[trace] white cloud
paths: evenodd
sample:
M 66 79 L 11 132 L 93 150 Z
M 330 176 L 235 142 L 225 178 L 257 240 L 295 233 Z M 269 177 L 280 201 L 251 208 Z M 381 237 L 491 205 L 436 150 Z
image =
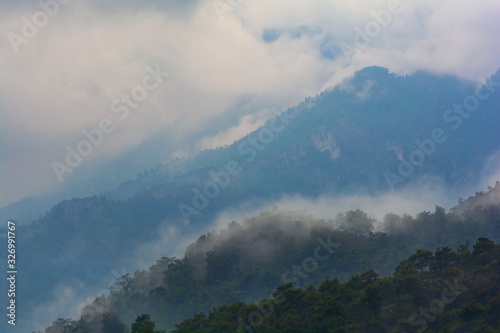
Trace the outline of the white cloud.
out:
M 348 2 L 331 1 L 273 1 L 253 0 L 244 2 L 220 19 L 210 2 L 155 2 L 145 5 L 129 2 L 71 2 L 61 7 L 59 13 L 15 54 L 5 33 L 0 43 L 1 83 L 0 103 L 2 143 L 0 206 L 27 195 L 41 193 L 58 183 L 50 165 L 51 161 L 64 161 L 66 144 L 74 147 L 83 138 L 81 130 L 95 128 L 104 116 L 115 121 L 116 129 L 86 160 L 117 154 L 136 145 L 160 128 L 175 123 L 187 131 L 205 126 L 210 120 L 232 111 L 242 98 L 248 97 L 254 107 L 247 110 L 257 110 L 279 105 L 292 105 L 333 85 L 357 70 L 370 65 L 384 66 L 397 73 L 405 73 L 420 69 L 451 73 L 474 79 L 479 75 L 489 75 L 499 67 L 500 51 L 497 41 L 497 19 L 500 9 L 496 0 L 466 1 L 401 1 L 404 10 L 366 47 L 355 54 L 349 66 L 337 46 L 342 42 L 353 42 L 355 26 L 363 27 L 371 18 L 370 12 L 386 8 L 388 0 Z M 110 103 L 141 82 L 146 67 L 158 64 L 172 75 L 123 121 L 110 111 Z M 1 2 L 0 27 L 2 31 L 20 33 L 22 16 L 31 17 L 39 8 L 37 4 L 26 2 L 16 4 Z M 201 143 L 202 147 L 227 143 L 261 122 L 253 112 L 242 113 L 240 108 L 237 123 Z M 266 43 L 261 35 L 267 29 L 275 29 L 280 35 L 274 42 Z M 325 52 L 331 52 L 332 58 L 325 57 Z
M 274 108 L 272 109 L 265 109 L 255 114 L 248 114 L 243 116 L 238 120 L 238 124 L 226 130 L 221 131 L 213 136 L 207 136 L 203 138 L 196 144 L 199 151 L 206 149 L 212 149 L 232 144 L 235 141 L 257 129 L 261 126 L 265 125 L 268 120 L 280 114 L 281 112 Z
M 257 216 L 263 211 L 271 210 L 276 207 L 277 209 L 290 211 L 303 210 L 316 218 L 328 220 L 333 219 L 340 213 L 344 213 L 350 210 L 360 209 L 380 222 L 387 213 L 415 215 L 423 211 L 434 211 L 436 205 L 449 209 L 457 203 L 458 199 L 455 195 L 446 192 L 439 179 L 427 179 L 423 178 L 415 185 L 410 185 L 396 192 L 390 192 L 382 194 L 371 194 L 331 195 L 325 194 L 316 198 L 305 197 L 298 195 L 291 196 L 285 195 L 281 199 L 267 203 L 247 202 L 239 206 L 221 212 L 215 220 L 212 228 L 219 230 L 226 227 L 232 220 L 241 221 L 250 216 Z

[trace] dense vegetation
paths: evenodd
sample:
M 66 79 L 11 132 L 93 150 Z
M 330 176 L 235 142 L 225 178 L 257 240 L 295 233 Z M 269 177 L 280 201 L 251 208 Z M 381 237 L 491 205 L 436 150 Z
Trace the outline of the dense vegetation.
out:
M 245 305 L 266 298 L 276 298 L 276 287 L 285 294 L 291 293 L 287 301 L 309 300 L 303 304 L 294 303 L 289 305 L 298 313 L 313 316 L 299 321 L 310 324 L 322 316 L 315 312 L 327 300 L 321 300 L 325 286 L 335 286 L 352 297 L 344 299 L 346 306 L 338 323 L 350 331 L 369 328 L 359 326 L 359 321 L 396 327 L 399 320 L 393 309 L 406 309 L 405 316 L 412 304 L 417 305 L 435 295 L 433 288 L 439 288 L 438 279 L 459 277 L 461 281 L 479 267 L 476 263 L 489 264 L 478 251 L 483 247 L 491 249 L 489 238 L 500 241 L 500 182 L 495 187 L 464 200 L 448 212 L 437 206 L 434 212 L 422 212 L 415 217 L 387 214 L 384 221 L 376 222 L 360 210 L 344 213 L 331 220 L 319 220 L 302 212 L 270 211 L 240 223 L 232 222 L 227 229 L 204 235 L 188 247 L 183 259 L 163 257 L 147 271 L 137 271 L 133 276 L 125 275 L 120 278 L 107 297 L 99 298 L 85 309 L 79 322 L 69 321 L 76 328 L 75 332 L 88 332 L 81 327 L 99 327 L 104 324 L 123 329 L 141 314 L 148 313 L 160 329 L 173 329 L 176 323 L 184 331 L 194 323 L 215 332 L 225 332 L 220 326 L 224 320 L 232 328 L 235 313 L 246 319 L 253 305 Z M 372 312 L 366 312 L 363 301 L 372 290 L 358 287 L 367 278 L 379 288 L 373 296 L 380 301 Z M 267 324 L 265 332 L 287 331 L 281 323 L 294 321 L 275 319 Z M 405 280 L 409 288 L 393 289 Z M 481 278 L 495 281 L 493 275 Z M 222 304 L 234 305 L 214 309 Z M 211 311 L 208 317 L 199 313 Z M 181 322 L 196 313 L 195 318 Z M 469 245 L 479 238 L 471 250 Z M 487 282 L 484 288 L 495 287 Z M 403 301 L 407 303 L 407 307 L 400 307 Z M 359 308 L 359 317 L 353 316 Z M 326 322 L 320 325 L 330 325 L 334 322 Z M 484 297 L 491 295 L 486 289 Z M 418 267 L 416 274 L 412 266 Z M 308 288 L 303 290 L 292 287 Z
M 479 238 L 472 248 L 467 244 L 462 244 L 456 252 L 447 247 L 438 247 L 434 252 L 419 250 L 397 266 L 392 277 L 381 278 L 373 269 L 352 277 L 347 283 L 341 284 L 337 279 L 324 281 L 319 287 L 295 288 L 291 283 L 279 286 L 270 300 L 264 300 L 256 304 L 235 303 L 213 309 L 208 314 L 200 313 L 176 326 L 175 333 L 244 332 L 281 333 L 305 332 L 316 333 L 365 332 L 369 333 L 406 332 L 460 332 L 500 332 L 500 245 L 486 238 Z

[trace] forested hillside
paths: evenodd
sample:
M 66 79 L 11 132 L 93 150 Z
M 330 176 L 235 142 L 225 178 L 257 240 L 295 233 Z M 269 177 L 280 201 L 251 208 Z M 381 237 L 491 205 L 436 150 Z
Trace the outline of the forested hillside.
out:
M 288 333 L 292 332 L 329 333 L 352 332 L 380 333 L 403 332 L 464 332 L 489 333 L 500 332 L 500 246 L 487 238 L 479 238 L 472 247 L 468 243 L 460 245 L 456 251 L 448 247 L 437 247 L 435 251 L 419 250 L 397 266 L 392 276 L 383 278 L 373 269 L 354 276 L 342 285 L 337 279 L 327 280 L 318 286 L 310 285 L 305 288 L 295 288 L 291 283 L 279 286 L 269 299 L 254 304 L 236 303 L 215 308 L 207 314 L 200 313 L 178 325 L 174 333 L 245 332 Z
M 437 205 L 434 212 L 422 212 L 416 216 L 387 214 L 383 221 L 376 221 L 360 210 L 346 212 L 328 220 L 317 219 L 305 212 L 270 211 L 241 222 L 232 221 L 226 229 L 204 235 L 188 247 L 183 259 L 163 257 L 147 271 L 137 271 L 134 276 L 126 275 L 119 278 L 108 296 L 99 298 L 85 309 L 80 320 L 71 324 L 85 332 L 82 326 L 99 327 L 104 322 L 121 323 L 122 327 L 128 326 L 140 314 L 149 313 L 157 328 L 170 329 L 195 313 L 206 312 L 224 304 L 239 303 L 228 308 L 222 307 L 207 318 L 200 315 L 178 327 L 182 331 L 199 320 L 203 327 L 219 327 L 212 332 L 224 332 L 221 327 L 224 317 L 230 326 L 236 324 L 225 311 L 245 314 L 251 307 L 240 302 L 252 303 L 265 298 L 270 299 L 277 286 L 282 285 L 283 292 L 302 295 L 293 302 L 307 294 L 308 302 L 319 300 L 313 307 L 321 307 L 323 295 L 318 291 L 333 283 L 353 297 L 349 306 L 361 307 L 366 290 L 352 287 L 368 276 L 375 281 L 377 276 L 397 278 L 401 274 L 415 274 L 396 283 L 412 283 L 424 289 L 418 292 L 409 287 L 408 292 L 423 297 L 414 301 L 423 301 L 427 295 L 433 296 L 435 285 L 429 284 L 443 274 L 448 278 L 462 276 L 462 270 L 470 270 L 477 264 L 476 259 L 484 264 L 490 256 L 482 260 L 478 248 L 491 248 L 489 239 L 500 242 L 500 182 L 493 187 L 462 201 L 448 212 Z M 412 300 L 409 296 L 394 299 L 393 279 L 377 281 L 383 295 L 392 295 L 385 305 L 379 304 L 379 308 L 386 308 L 390 302 Z M 368 317 L 344 317 L 338 323 L 352 329 Z M 396 325 L 393 312 L 399 307 L 393 307 L 384 315 L 384 325 Z M 262 332 L 285 332 L 287 327 L 272 321 L 272 326 Z M 307 303 L 290 305 L 305 310 L 298 313 L 316 313 Z M 320 289 L 292 290 L 292 286 L 306 288 L 311 284 Z M 363 310 L 359 314 L 365 316 L 376 316 Z M 316 320 L 314 316 L 303 322 L 311 324 Z M 417 265 L 419 272 L 415 273 L 410 265 Z M 375 326 L 379 319 L 370 318 Z M 218 319 L 210 322 L 215 314 Z M 472 257 L 466 254 L 473 250 Z

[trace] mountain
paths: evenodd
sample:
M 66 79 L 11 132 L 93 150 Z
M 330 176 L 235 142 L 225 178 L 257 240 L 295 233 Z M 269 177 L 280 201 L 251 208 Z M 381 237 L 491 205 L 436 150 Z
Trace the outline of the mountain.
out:
M 500 121 L 498 84 L 500 71 L 491 77 L 488 85 L 484 87 L 451 76 L 420 72 L 400 77 L 383 68 L 369 66 L 332 89 L 307 99 L 297 106 L 284 112 L 260 128 L 227 147 L 203 151 L 191 157 L 176 160 L 139 174 L 136 179 L 122 183 L 116 190 L 89 197 L 62 201 L 41 218 L 18 229 L 19 267 L 24 273 L 22 280 L 26 293 L 20 297 L 21 311 L 42 315 L 47 304 L 51 304 L 61 288 L 69 286 L 82 286 L 70 291 L 79 295 L 102 289 L 113 270 L 136 265 L 129 263 L 141 253 L 143 263 L 157 259 L 143 246 L 157 242 L 166 234 L 172 233 L 166 242 L 161 243 L 165 253 L 172 253 L 182 241 L 207 230 L 217 215 L 226 209 L 244 205 L 257 208 L 283 196 L 296 194 L 309 197 L 365 192 L 382 193 L 427 179 L 441 183 L 454 195 L 464 193 L 480 182 L 486 160 L 500 149 Z
M 481 102 L 475 97 L 475 84 L 463 81 L 451 76 L 437 76 L 422 72 L 402 77 L 389 73 L 385 68 L 371 67 L 359 72 L 332 90 L 306 100 L 298 106 L 289 110 L 276 119 L 224 149 L 205 151 L 185 161 L 187 171 L 196 170 L 180 176 L 173 185 L 181 179 L 195 186 L 202 186 L 211 181 L 207 171 L 218 171 L 228 162 L 234 160 L 242 167 L 242 175 L 246 180 L 232 181 L 220 194 L 244 192 L 246 201 L 249 197 L 260 197 L 264 194 L 299 193 L 306 195 L 317 195 L 326 191 L 341 192 L 362 188 L 368 191 L 377 192 L 399 188 L 421 177 L 439 177 L 449 189 L 463 190 L 477 182 L 485 159 L 499 150 L 498 127 L 500 123 L 498 84 L 488 86 L 494 92 Z M 122 193 L 137 193 L 150 186 L 149 180 L 170 174 L 170 164 L 140 175 L 138 180 L 125 183 L 107 197 L 119 198 Z M 475 99 L 479 102 L 477 112 L 471 113 L 462 104 Z M 172 186 L 169 182 L 154 187 L 158 195 Z M 500 71 L 491 78 L 494 82 L 500 81 Z M 220 200 L 212 200 L 210 205 L 218 205 Z M 480 129 L 482 135 L 471 135 Z M 191 191 L 187 199 L 195 195 Z M 419 153 L 419 147 L 426 153 Z M 486 87 L 481 92 L 489 92 Z
M 148 173 L 144 170 L 154 170 L 160 165 L 165 165 L 168 161 L 169 174 L 165 168 L 162 173 L 161 179 L 156 178 L 142 184 L 142 188 L 146 188 L 158 182 L 163 182 L 173 178 L 179 171 L 184 170 L 184 163 L 179 163 L 179 158 L 175 156 L 177 151 L 183 151 L 187 153 L 193 153 L 192 148 L 203 136 L 212 134 L 209 130 L 203 129 L 189 132 L 189 136 L 178 129 L 174 124 L 155 133 L 132 150 L 124 152 L 118 157 L 110 156 L 104 159 L 92 160 L 75 169 L 70 178 L 66 179 L 52 190 L 41 195 L 28 197 L 0 208 L 0 216 L 1 220 L 14 219 L 19 224 L 28 224 L 44 215 L 59 202 L 77 197 L 84 197 L 91 196 L 97 193 L 114 192 L 119 185 L 130 180 L 135 180 L 138 174 Z M 112 196 L 120 199 L 131 197 L 128 193 L 122 190 L 119 195 Z
M 459 277 L 461 282 L 469 279 L 467 295 L 452 307 L 456 309 L 475 299 L 485 306 L 477 307 L 490 312 L 488 302 L 493 305 L 498 301 L 499 285 L 494 282 L 500 274 L 498 259 L 500 245 L 493 246 L 493 241 L 480 235 L 500 239 L 500 183 L 484 193 L 480 192 L 457 205 L 448 213 L 437 205 L 434 212 L 422 212 L 415 217 L 387 214 L 384 220 L 378 223 L 359 210 L 347 212 L 329 220 L 320 220 L 304 212 L 272 210 L 238 223 L 234 220 L 225 229 L 204 234 L 188 246 L 183 258 L 163 257 L 148 269 L 118 277 L 108 297 L 100 297 L 83 309 L 80 320 L 72 322 L 76 332 L 101 332 L 106 317 L 111 316 L 122 328 L 127 327 L 141 314 L 148 313 L 159 329 L 173 329 L 175 324 L 180 332 L 234 332 L 242 322 L 251 329 L 264 332 L 291 331 L 289 325 L 295 326 L 297 332 L 313 331 L 321 332 L 346 325 L 345 330 L 350 331 L 357 327 L 362 331 L 388 331 L 398 325 L 405 329 L 413 309 L 428 304 L 439 290 L 437 281 Z M 267 318 L 264 326 L 258 318 L 251 319 L 253 315 Z M 286 303 L 281 302 L 278 294 L 285 295 Z M 276 311 L 275 317 L 261 314 Z M 405 309 L 405 313 L 398 313 L 397 308 Z M 325 292 L 335 286 L 331 295 Z M 343 299 L 341 306 L 334 299 Z M 210 312 L 207 317 L 200 312 Z M 87 331 L 84 327 L 94 327 Z

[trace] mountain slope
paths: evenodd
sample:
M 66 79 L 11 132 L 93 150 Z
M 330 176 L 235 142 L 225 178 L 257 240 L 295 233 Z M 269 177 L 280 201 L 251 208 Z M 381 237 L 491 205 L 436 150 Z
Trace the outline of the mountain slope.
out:
M 309 285 L 330 285 L 329 279 L 357 286 L 366 279 L 391 276 L 395 269 L 397 277 L 413 271 L 407 265 L 436 275 L 426 276 L 422 284 L 428 285 L 425 293 L 432 295 L 430 281 L 443 273 L 446 279 L 456 273 L 458 253 L 452 253 L 451 248 L 457 249 L 464 263 L 471 264 L 469 248 L 479 237 L 481 245 L 473 245 L 475 252 L 488 247 L 489 242 L 482 242 L 482 235 L 498 240 L 500 236 L 500 182 L 485 193 L 479 193 L 456 206 L 448 213 L 438 206 L 433 213 L 423 212 L 415 217 L 388 214 L 379 227 L 387 232 L 374 232 L 374 221 L 360 211 L 351 211 L 330 220 L 319 220 L 302 212 L 287 212 L 275 210 L 244 220 L 241 224 L 233 221 L 226 229 L 204 235 L 188 246 L 183 259 L 163 257 L 148 269 L 120 277 L 112 288 L 109 297 L 97 299 L 83 311 L 80 327 L 84 321 L 91 326 L 98 326 L 104 313 L 112 313 L 129 327 L 135 318 L 143 313 L 149 313 L 159 328 L 170 329 L 195 313 L 212 311 L 209 318 L 198 316 L 179 325 L 181 331 L 209 325 L 214 332 L 235 331 L 228 328 L 240 323 L 227 313 L 233 309 L 246 319 L 253 305 L 243 306 L 242 302 L 252 303 L 264 298 L 269 298 L 279 285 L 290 284 L 277 288 L 290 295 L 307 291 L 291 291 L 291 285 L 312 291 Z M 394 291 L 380 292 L 381 296 L 391 294 L 381 307 L 391 308 L 391 302 L 395 302 Z M 305 307 L 305 313 L 319 309 L 307 309 L 308 303 L 300 296 L 292 306 Z M 394 326 L 393 309 L 379 315 Z M 347 311 L 343 316 L 352 320 L 347 313 L 367 313 L 365 311 Z M 308 314 L 309 325 L 320 319 Z M 485 259 L 474 253 L 478 263 L 485 263 Z M 418 262 L 426 259 L 427 266 L 418 267 Z M 392 283 L 387 280 L 378 282 L 387 287 Z M 228 308 L 220 305 L 239 302 Z M 421 273 L 407 279 L 420 278 Z M 396 285 L 403 285 L 404 281 L 397 280 Z M 418 296 L 418 288 L 410 293 Z M 84 320 L 89 313 L 93 320 Z M 461 265 L 461 269 L 471 269 L 466 265 Z M 398 302 L 405 300 L 405 296 L 400 296 Z M 266 326 L 265 332 L 274 330 Z M 434 256 L 428 253 L 436 249 Z
M 436 176 L 442 178 L 445 184 L 456 189 L 462 189 L 478 180 L 478 173 L 485 158 L 498 151 L 500 118 L 498 85 L 490 87 L 494 92 L 485 100 L 480 102 L 477 112 L 472 113 L 462 110 L 467 118 L 458 121 L 459 114 L 447 111 L 474 95 L 475 86 L 470 82 L 465 82 L 450 76 L 441 77 L 421 72 L 403 78 L 389 73 L 384 68 L 372 67 L 356 73 L 354 77 L 332 90 L 306 100 L 297 107 L 286 112 L 282 121 L 273 121 L 225 149 L 206 151 L 185 162 L 218 171 L 230 160 L 236 160 L 243 168 L 242 176 L 251 181 L 240 180 L 235 182 L 234 189 L 245 187 L 245 194 L 260 197 L 263 192 L 281 192 L 314 195 L 327 190 L 344 191 L 353 187 L 362 187 L 370 191 L 382 191 L 390 188 L 383 173 L 390 172 L 402 178 L 393 187 L 401 186 L 421 176 Z M 446 142 L 434 144 L 434 151 L 424 158 L 424 164 L 416 166 L 410 176 L 399 175 L 398 168 L 402 159 L 410 160 L 410 154 L 418 148 L 414 140 L 426 143 L 432 136 L 433 130 L 442 128 Z M 157 177 L 162 173 L 162 167 L 148 175 L 143 175 L 142 179 Z M 202 168 L 200 183 L 212 180 Z M 139 192 L 143 187 L 140 179 L 134 184 L 128 183 L 128 189 L 136 186 Z M 427 152 L 433 146 L 423 144 Z M 180 177 L 189 181 L 191 174 Z M 500 82 L 500 72 L 493 79 Z M 480 129 L 481 135 L 471 135 Z M 412 156 L 414 161 L 418 161 L 419 156 Z M 157 186 L 158 190 L 170 185 Z M 226 192 L 235 192 L 231 187 Z M 484 87 L 482 93 L 489 92 Z M 270 183 L 269 178 L 277 179 Z
M 23 282 L 29 289 L 21 303 L 26 309 L 50 300 L 62 281 L 85 281 L 85 289 L 103 285 L 110 271 L 125 266 L 138 248 L 156 238 L 162 224 L 179 229 L 179 236 L 198 234 L 224 209 L 246 203 L 255 206 L 288 195 L 318 196 L 326 193 L 339 195 L 361 191 L 379 193 L 391 189 L 383 173 L 390 172 L 400 181 L 393 184 L 394 188 L 425 178 L 439 178 L 450 192 L 461 192 L 478 183 L 485 159 L 500 150 L 499 113 L 500 95 L 493 85 L 491 95 L 480 102 L 478 110 L 462 120 L 460 127 L 453 129 L 457 124 L 456 113 L 451 123 L 442 118 L 455 103 L 459 104 L 475 94 L 475 84 L 450 76 L 439 76 L 423 72 L 401 77 L 376 66 L 362 70 L 332 90 L 308 99 L 227 148 L 204 151 L 191 158 L 177 161 L 143 173 L 134 181 L 126 182 L 115 191 L 98 196 L 61 202 L 42 218 L 27 226 L 19 228 L 19 254 L 23 259 L 19 266 L 26 272 Z M 398 166 L 418 148 L 413 141 L 429 139 L 436 128 L 442 128 L 447 141 L 435 145 L 434 152 L 425 157 L 425 161 L 406 176 L 398 172 Z M 500 72 L 496 73 L 492 80 L 500 83 Z M 154 261 L 154 257 L 144 257 L 143 261 Z M 176 245 L 173 238 L 170 250 Z

